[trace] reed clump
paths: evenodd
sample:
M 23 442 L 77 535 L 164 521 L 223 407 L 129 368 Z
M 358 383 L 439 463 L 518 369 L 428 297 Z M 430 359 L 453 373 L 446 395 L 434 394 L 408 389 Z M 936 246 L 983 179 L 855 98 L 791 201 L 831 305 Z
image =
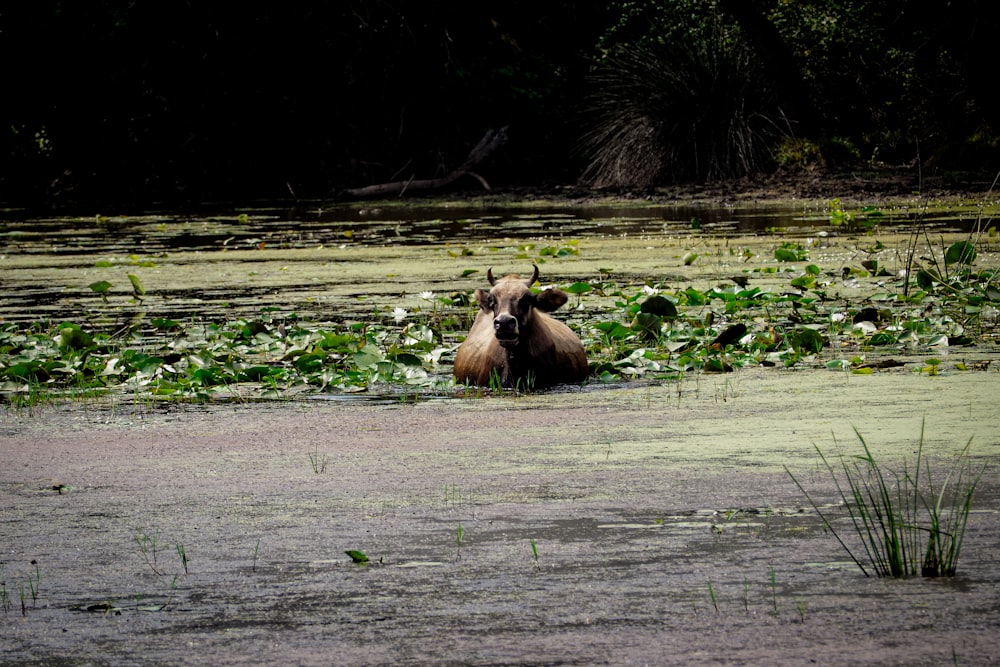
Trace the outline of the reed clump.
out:
M 861 433 L 854 429 L 864 453 L 840 458 L 839 471 L 816 445 L 823 464 L 833 480 L 861 547 L 851 547 L 837 531 L 828 511 L 824 512 L 786 466 L 786 471 L 837 540 L 866 576 L 902 578 L 919 575 L 927 577 L 955 576 L 976 488 L 986 466 L 974 467 L 969 455 L 972 439 L 961 449 L 953 465 L 939 484 L 934 478 L 929 459 L 924 456 L 924 427 L 923 423 L 915 463 L 911 468 L 904 460 L 902 470 L 890 470 L 877 461 Z

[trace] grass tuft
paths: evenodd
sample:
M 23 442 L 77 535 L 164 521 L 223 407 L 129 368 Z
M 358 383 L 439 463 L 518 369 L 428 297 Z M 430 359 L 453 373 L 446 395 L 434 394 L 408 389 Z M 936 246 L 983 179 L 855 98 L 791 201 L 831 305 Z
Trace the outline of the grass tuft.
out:
M 856 534 L 862 546 L 860 550 L 849 546 L 809 494 L 786 466 L 786 471 L 840 544 L 866 576 L 902 578 L 919 575 L 927 577 L 951 576 L 955 574 L 976 487 L 985 469 L 985 464 L 976 471 L 969 460 L 971 438 L 959 453 L 956 462 L 938 487 L 935 483 L 929 461 L 923 455 L 925 423 L 922 425 L 915 466 L 911 469 L 904 460 L 902 472 L 888 470 L 878 463 L 861 433 L 854 429 L 865 453 L 841 460 L 841 476 L 820 449 L 816 448 L 847 510 Z
M 645 189 L 671 181 L 691 179 L 711 181 L 757 173 L 766 165 L 781 115 L 751 49 L 736 31 L 713 22 L 698 39 L 681 34 L 667 41 L 619 46 L 609 54 L 606 63 L 591 76 L 593 91 L 588 100 L 586 114 L 587 128 L 582 138 L 581 151 L 589 161 L 582 178 L 595 186 Z

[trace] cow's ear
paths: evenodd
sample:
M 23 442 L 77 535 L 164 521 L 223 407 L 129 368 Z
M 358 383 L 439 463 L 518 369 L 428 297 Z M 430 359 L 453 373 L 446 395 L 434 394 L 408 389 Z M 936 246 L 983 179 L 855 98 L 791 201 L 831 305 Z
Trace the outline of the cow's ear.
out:
M 566 293 L 558 289 L 553 288 L 544 290 L 537 295 L 535 299 L 535 307 L 546 312 L 551 312 L 556 310 L 567 302 L 568 296 Z
M 491 300 L 490 292 L 483 289 L 476 289 L 475 294 L 474 295 L 481 309 L 487 312 L 492 312 L 493 308 L 493 304 Z

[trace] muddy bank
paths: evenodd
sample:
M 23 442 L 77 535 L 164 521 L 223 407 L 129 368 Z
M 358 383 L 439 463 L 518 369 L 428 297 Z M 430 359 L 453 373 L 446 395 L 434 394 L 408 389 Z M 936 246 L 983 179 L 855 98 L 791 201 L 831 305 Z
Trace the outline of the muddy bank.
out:
M 0 614 L 3 664 L 640 664 L 995 664 L 1000 581 L 998 380 L 995 372 L 922 375 L 899 371 L 866 376 L 768 369 L 694 378 L 678 384 L 557 392 L 519 398 L 441 399 L 412 404 L 357 400 L 317 400 L 283 404 L 180 406 L 156 410 L 124 401 L 4 413 L 0 427 L 0 546 L 8 608 Z M 815 441 L 829 453 L 856 452 L 853 424 L 888 461 L 913 456 L 923 418 L 927 417 L 927 449 L 937 466 L 973 436 L 976 456 L 991 461 L 977 497 L 956 579 L 892 581 L 865 578 L 841 550 L 781 468 L 787 464 L 824 503 L 837 498 L 811 446 Z M 365 551 L 370 565 L 355 566 L 344 550 Z

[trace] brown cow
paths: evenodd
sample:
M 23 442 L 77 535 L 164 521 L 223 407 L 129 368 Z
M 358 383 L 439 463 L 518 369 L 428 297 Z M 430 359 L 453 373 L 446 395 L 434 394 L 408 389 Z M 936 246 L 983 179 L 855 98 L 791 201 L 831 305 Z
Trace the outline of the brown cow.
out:
M 488 386 L 498 382 L 501 386 L 519 388 L 546 387 L 561 383 L 580 382 L 589 374 L 587 356 L 580 340 L 569 327 L 547 314 L 566 304 L 568 296 L 559 289 L 547 289 L 536 295 L 530 289 L 538 277 L 539 269 L 535 265 L 532 277 L 527 280 L 516 274 L 495 280 L 490 268 L 486 274 L 492 290 L 477 289 L 475 293 L 480 309 L 468 335 L 456 354 L 454 373 L 457 382 Z

